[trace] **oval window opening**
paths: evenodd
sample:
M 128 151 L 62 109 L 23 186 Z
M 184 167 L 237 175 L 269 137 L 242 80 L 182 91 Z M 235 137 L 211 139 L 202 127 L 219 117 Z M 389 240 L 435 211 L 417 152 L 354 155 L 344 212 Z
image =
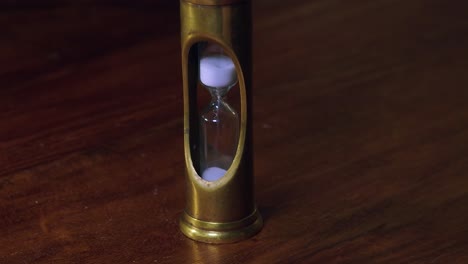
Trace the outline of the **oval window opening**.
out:
M 197 78 L 192 78 L 197 81 L 196 90 L 197 117 L 191 118 L 192 122 L 198 122 L 190 126 L 198 130 L 198 136 L 191 137 L 191 140 L 197 140 L 198 142 L 191 142 L 192 150 L 192 157 L 198 157 L 194 160 L 194 166 L 197 171 L 198 175 L 207 181 L 216 181 L 223 177 L 230 168 L 235 157 L 239 140 L 240 122 L 239 110 L 240 104 L 240 96 L 237 71 L 234 62 L 224 51 L 222 47 L 216 44 L 208 42 L 202 42 L 195 44 L 191 49 L 189 53 L 196 52 L 198 74 Z

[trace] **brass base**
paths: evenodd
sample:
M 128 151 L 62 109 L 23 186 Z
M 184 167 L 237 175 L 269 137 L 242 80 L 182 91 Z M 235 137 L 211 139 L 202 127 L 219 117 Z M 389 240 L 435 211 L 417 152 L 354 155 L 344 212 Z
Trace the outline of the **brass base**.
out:
M 239 221 L 223 223 L 202 221 L 194 218 L 184 212 L 181 217 L 179 223 L 182 233 L 191 239 L 202 242 L 217 244 L 237 242 L 251 237 L 258 233 L 261 229 L 263 225 L 263 221 L 261 216 L 256 209 L 251 215 Z

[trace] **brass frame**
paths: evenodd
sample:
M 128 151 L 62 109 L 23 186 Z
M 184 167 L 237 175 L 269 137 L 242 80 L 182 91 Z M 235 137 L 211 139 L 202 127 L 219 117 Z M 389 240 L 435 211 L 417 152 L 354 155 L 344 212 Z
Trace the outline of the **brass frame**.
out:
M 188 238 L 209 243 L 227 243 L 234 242 L 248 238 L 259 232 L 263 224 L 262 219 L 255 206 L 253 190 L 252 142 L 251 123 L 251 98 L 250 94 L 251 80 L 251 25 L 250 2 L 243 0 L 180 0 L 181 22 L 182 64 L 184 99 L 184 145 L 186 172 L 186 208 L 180 219 L 180 229 Z M 237 70 L 240 92 L 240 133 L 237 151 L 232 164 L 224 177 L 214 182 L 205 181 L 196 172 L 192 160 L 191 146 L 190 142 L 198 137 L 198 129 L 195 125 L 198 115 L 196 108 L 196 88 L 198 68 L 197 59 L 191 51 L 195 44 L 204 41 L 214 42 L 223 47 L 225 51 L 233 60 Z M 194 129 L 189 129 L 192 123 Z

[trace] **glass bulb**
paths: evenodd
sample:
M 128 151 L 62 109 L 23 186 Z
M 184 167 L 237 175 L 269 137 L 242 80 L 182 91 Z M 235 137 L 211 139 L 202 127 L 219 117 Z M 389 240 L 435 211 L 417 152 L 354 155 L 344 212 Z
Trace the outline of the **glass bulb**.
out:
M 200 62 L 200 83 L 207 89 L 211 95 L 211 101 L 207 107 L 201 112 L 200 119 L 200 166 L 201 177 L 208 181 L 215 181 L 223 177 L 231 165 L 236 153 L 239 134 L 239 117 L 237 112 L 226 101 L 226 96 L 229 91 L 237 82 L 237 73 L 232 59 L 220 52 L 213 52 L 214 49 L 207 49 L 208 52 L 201 53 Z

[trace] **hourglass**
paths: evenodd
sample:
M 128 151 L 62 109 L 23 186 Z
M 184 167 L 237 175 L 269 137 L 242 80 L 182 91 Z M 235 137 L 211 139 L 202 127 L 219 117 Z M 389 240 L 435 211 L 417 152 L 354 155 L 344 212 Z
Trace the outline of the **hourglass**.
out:
M 211 96 L 211 101 L 201 114 L 200 119 L 200 171 L 203 179 L 209 181 L 215 181 L 224 176 L 231 165 L 237 149 L 238 136 L 239 132 L 239 119 L 238 114 L 235 109 L 230 106 L 226 100 L 226 95 L 237 82 L 237 73 L 232 59 L 223 52 L 221 47 L 213 44 L 207 44 L 205 45 L 200 45 L 199 52 L 201 55 L 199 61 L 199 76 L 201 84 L 208 90 Z
M 249 238 L 261 230 L 263 223 L 254 200 L 253 171 L 251 101 L 251 9 L 249 0 L 180 0 L 181 16 L 182 65 L 184 104 L 184 144 L 186 187 L 186 205 L 179 222 L 182 233 L 191 239 L 209 243 L 229 243 Z

